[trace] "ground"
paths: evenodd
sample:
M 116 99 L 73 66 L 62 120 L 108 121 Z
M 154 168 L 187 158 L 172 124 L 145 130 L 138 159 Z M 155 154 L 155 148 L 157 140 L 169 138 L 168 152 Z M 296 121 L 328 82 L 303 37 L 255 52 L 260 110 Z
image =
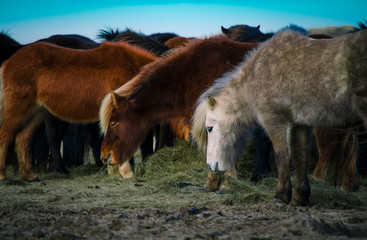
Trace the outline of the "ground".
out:
M 90 164 L 70 169 L 72 174 L 68 177 L 47 173 L 40 173 L 40 182 L 22 182 L 12 166 L 8 167 L 8 180 L 0 182 L 0 239 L 254 239 L 345 239 L 350 238 L 367 239 L 367 178 L 359 178 L 360 188 L 359 192 L 345 192 L 325 181 L 311 179 L 311 204 L 303 208 L 292 203 L 287 205 L 272 202 L 277 182 L 275 176 L 270 176 L 257 185 L 249 182 L 251 169 L 242 172 L 238 180 L 228 180 L 233 192 L 226 194 L 202 191 L 208 172 L 203 155 L 190 143 L 179 142 L 174 147 L 163 149 L 143 163 L 137 164 L 135 171 L 137 176 L 132 179 L 123 179 L 118 176 L 109 176 L 105 167 L 100 169 Z

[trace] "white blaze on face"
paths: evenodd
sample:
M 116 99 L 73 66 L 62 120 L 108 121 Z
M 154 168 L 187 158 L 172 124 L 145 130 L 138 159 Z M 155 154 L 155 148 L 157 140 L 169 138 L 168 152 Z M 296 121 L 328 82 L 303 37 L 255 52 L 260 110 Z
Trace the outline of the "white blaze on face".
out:
M 232 169 L 233 165 L 232 161 L 230 159 L 226 159 L 226 152 L 224 152 L 228 150 L 228 147 L 226 147 L 227 139 L 225 139 L 226 134 L 223 131 L 226 127 L 221 124 L 225 124 L 221 120 L 222 116 L 218 116 L 217 108 L 213 110 L 208 110 L 206 118 L 207 143 L 206 161 L 210 170 L 214 172 L 217 171 L 226 171 Z

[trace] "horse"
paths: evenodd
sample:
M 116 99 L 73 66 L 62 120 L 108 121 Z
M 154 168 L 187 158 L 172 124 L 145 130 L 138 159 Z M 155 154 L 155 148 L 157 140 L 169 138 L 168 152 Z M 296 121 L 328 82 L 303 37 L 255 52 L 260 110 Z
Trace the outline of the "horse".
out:
M 175 49 L 179 46 L 170 47 L 165 44 L 166 41 L 172 37 L 177 38 L 177 35 L 172 33 L 157 33 L 149 35 L 145 35 L 144 33 L 138 32 L 128 28 L 121 32 L 118 29 L 114 30 L 110 28 L 106 30 L 100 30 L 100 34 L 98 36 L 103 39 L 107 39 L 112 42 L 116 42 L 123 41 L 133 45 L 136 45 L 150 51 L 160 57 L 164 57 L 168 51 L 172 51 L 172 49 Z M 181 126 L 179 120 L 173 120 L 169 123 L 161 123 L 153 128 L 153 132 L 149 134 L 153 137 L 147 136 L 147 139 L 152 139 L 155 135 L 156 141 L 156 145 L 154 151 L 166 146 L 172 146 L 174 141 L 175 137 L 183 138 L 184 134 L 180 133 L 182 132 Z M 152 149 L 153 141 L 150 143 L 146 141 L 141 145 L 143 160 L 149 155 L 153 153 Z
M 134 153 L 150 127 L 155 124 L 179 118 L 187 120 L 180 122 L 191 129 L 190 123 L 197 97 L 216 79 L 232 69 L 243 60 L 245 54 L 257 46 L 257 43 L 241 43 L 232 41 L 223 36 L 214 39 L 210 38 L 198 40 L 143 68 L 141 72 L 127 83 L 104 97 L 100 110 L 100 119 L 101 129 L 104 133 L 104 139 L 101 150 L 101 158 L 110 164 L 122 164 Z M 218 184 L 211 181 L 211 171 L 204 187 L 209 190 L 218 190 Z
M 344 190 L 353 191 L 357 191 L 359 187 L 357 178 L 358 174 L 363 176 L 367 169 L 366 151 L 367 145 L 365 142 L 365 137 L 362 133 L 366 130 L 362 127 L 360 128 L 332 129 L 314 129 L 313 133 L 315 135 L 319 156 L 317 163 L 313 173 L 313 178 L 323 180 L 329 174 L 335 186 L 337 186 L 340 173 L 342 171 L 342 179 L 340 188 Z M 359 28 L 353 28 L 353 31 L 360 31 L 366 29 L 365 23 L 359 22 L 358 24 Z M 318 36 L 326 35 L 319 29 L 320 34 L 316 35 Z M 358 157 L 356 153 L 359 149 Z
M 0 31 L 0 66 L 6 60 L 14 53 L 22 47 L 22 45 L 18 42 L 12 38 L 10 36 L 8 32 L 6 32 L 2 31 L 1 33 Z
M 278 181 L 275 199 L 288 204 L 292 197 L 292 191 L 289 167 L 291 159 L 295 166 L 297 181 L 293 198 L 300 205 L 308 205 L 311 191 L 306 169 L 310 145 L 311 127 L 326 128 L 357 125 L 360 121 L 367 126 L 367 113 L 365 97 L 367 93 L 366 77 L 367 73 L 367 49 L 365 43 L 367 39 L 367 30 L 331 39 L 325 39 L 316 40 L 290 30 L 286 30 L 275 35 L 268 41 L 261 45 L 246 58 L 235 70 L 224 77 L 220 78 L 206 91 L 199 98 L 193 118 L 193 136 L 200 148 L 206 150 L 206 159 L 209 169 L 215 173 L 228 170 L 236 163 L 244 146 L 242 134 L 248 127 L 260 125 L 264 128 L 272 141 L 278 172 Z
M 95 49 L 87 50 L 78 50 L 61 47 L 49 43 L 39 42 L 24 47 L 11 56 L 2 66 L 1 108 L 0 145 L 0 180 L 6 179 L 6 157 L 9 145 L 15 140 L 19 163 L 19 169 L 22 180 L 31 181 L 37 179 L 37 175 L 33 171 L 30 165 L 28 149 L 29 141 L 34 131 L 42 122 L 47 112 L 67 122 L 79 122 L 84 123 L 98 121 L 99 104 L 102 99 L 110 90 L 118 88 L 136 75 L 144 65 L 157 61 L 157 56 L 141 48 L 125 43 L 111 43 L 105 42 Z
M 358 190 L 357 175 L 355 171 L 356 156 L 353 144 L 347 143 L 349 142 L 336 141 L 336 139 L 344 139 L 344 141 L 350 141 L 354 142 L 354 136 L 340 131 L 336 132 L 331 129 L 326 130 L 322 129 L 314 129 L 313 133 L 315 137 L 319 156 L 313 175 L 314 179 L 324 179 L 329 171 L 330 173 L 333 166 L 337 166 L 331 174 L 334 179 L 334 185 L 337 186 L 338 171 L 343 170 L 343 177 L 341 189 L 352 191 Z M 251 182 L 257 182 L 270 173 L 269 160 L 269 156 L 271 148 L 271 143 L 260 127 L 253 135 L 256 155 L 255 168 L 251 177 Z M 222 27 L 222 32 L 233 40 L 240 41 L 241 39 L 245 39 L 249 41 L 254 41 L 263 39 L 266 40 L 272 37 L 274 33 L 263 34 L 260 30 L 260 26 L 254 27 L 246 25 L 234 25 L 227 29 Z M 291 24 L 291 28 L 308 35 L 308 37 L 315 39 L 330 39 L 332 37 L 323 33 L 314 34 L 310 34 L 304 29 L 293 24 Z M 364 174 L 367 168 L 360 164 L 360 172 Z M 365 24 L 361 22 L 359 24 L 360 30 L 365 29 Z M 367 161 L 360 159 L 359 163 L 363 163 Z M 363 153 L 359 156 L 366 156 Z M 363 150 L 363 146 L 359 147 Z M 289 26 L 283 29 L 289 28 Z
M 343 25 L 341 26 L 327 26 L 323 27 L 309 28 L 308 30 L 309 34 L 324 34 L 328 35 L 332 37 L 335 37 L 355 32 L 360 30 L 361 29 L 352 25 Z
M 254 142 L 255 152 L 255 167 L 251 176 L 250 181 L 256 183 L 260 181 L 265 177 L 269 175 L 271 170 L 269 162 L 270 153 L 272 149 L 272 145 L 269 138 L 263 129 L 261 127 L 257 128 L 253 128 L 247 131 L 246 136 L 246 141 L 252 138 Z M 235 25 L 228 28 L 228 29 L 221 26 L 222 33 L 232 40 L 242 42 L 262 42 L 267 40 L 271 38 L 274 34 L 274 32 L 264 33 L 260 31 L 260 25 L 255 27 L 243 24 Z M 292 29 L 296 31 L 306 35 L 308 31 L 304 29 L 304 28 L 294 24 L 291 24 L 287 26 L 282 28 L 277 32 L 283 31 L 287 29 Z M 310 36 L 318 38 L 323 36 Z
M 70 166 L 81 161 L 81 163 L 84 155 L 84 147 L 89 140 L 89 144 L 92 148 L 93 155 L 97 166 L 101 166 L 103 165 L 99 158 L 100 154 L 100 147 L 102 140 L 98 128 L 98 124 L 74 125 L 60 120 L 49 114 L 45 118 L 44 125 L 37 129 L 37 132 L 32 140 L 30 145 L 31 153 L 32 165 L 40 165 L 49 162 L 49 170 L 66 174 L 70 174 L 69 173 L 65 166 L 66 162 Z M 101 45 L 86 37 L 80 35 L 72 34 L 62 35 L 51 35 L 50 37 L 39 40 L 36 42 L 49 42 L 61 46 L 76 49 L 92 49 Z M 18 50 L 25 46 L 18 43 L 9 36 L 4 37 L 5 33 L 3 33 L 0 42 L 0 51 L 9 53 L 6 55 L 2 55 L 2 61 L 6 60 Z M 88 134 L 88 137 L 83 139 L 77 135 L 69 136 L 70 131 L 66 132 L 67 128 L 73 128 L 73 130 L 83 133 Z M 63 149 L 64 157 L 61 157 L 60 149 L 61 141 L 64 141 Z M 51 151 L 51 158 L 49 158 L 49 147 Z M 47 138 L 47 142 L 39 138 Z

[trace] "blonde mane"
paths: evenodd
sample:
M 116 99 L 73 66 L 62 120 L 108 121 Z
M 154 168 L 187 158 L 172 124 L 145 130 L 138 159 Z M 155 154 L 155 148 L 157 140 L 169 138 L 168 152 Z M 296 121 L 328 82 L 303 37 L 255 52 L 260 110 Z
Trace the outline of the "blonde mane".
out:
M 205 100 L 203 101 L 198 101 L 197 108 L 196 106 L 195 112 L 192 119 L 192 130 L 191 130 L 195 141 L 200 149 L 205 152 L 207 143 L 207 133 L 205 125 L 207 109 L 206 102 Z
M 144 77 L 150 70 L 151 65 L 156 63 L 159 60 L 152 62 L 143 66 L 141 72 L 136 76 L 130 80 L 125 84 L 119 88 L 113 91 L 119 96 L 127 100 L 128 100 L 138 92 L 142 88 L 143 84 L 141 84 L 141 82 L 144 78 Z M 104 134 L 107 132 L 110 120 L 112 114 L 113 106 L 112 102 L 111 93 L 110 93 L 105 96 L 101 102 L 101 104 L 99 114 L 101 132 Z

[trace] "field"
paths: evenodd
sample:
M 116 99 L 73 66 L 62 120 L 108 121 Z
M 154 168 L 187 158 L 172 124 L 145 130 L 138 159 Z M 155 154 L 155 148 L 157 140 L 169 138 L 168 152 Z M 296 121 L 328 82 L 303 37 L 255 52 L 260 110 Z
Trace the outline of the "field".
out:
M 359 192 L 346 192 L 334 187 L 329 181 L 313 180 L 310 174 L 312 196 L 310 205 L 306 207 L 273 203 L 276 183 L 275 172 L 258 184 L 251 184 L 249 181 L 253 167 L 253 158 L 250 146 L 238 165 L 239 179 L 235 180 L 227 179 L 233 192 L 226 194 L 202 191 L 208 172 L 203 154 L 199 153 L 193 144 L 180 141 L 173 147 L 162 149 L 145 162 L 136 164 L 136 177 L 132 179 L 124 179 L 118 176 L 108 175 L 106 167 L 100 169 L 91 164 L 72 168 L 70 177 L 39 172 L 40 182 L 22 182 L 12 166 L 8 166 L 8 180 L 0 182 L 0 239 L 254 239 L 345 239 L 350 238 L 367 239 L 367 178 L 359 178 L 360 188 Z

